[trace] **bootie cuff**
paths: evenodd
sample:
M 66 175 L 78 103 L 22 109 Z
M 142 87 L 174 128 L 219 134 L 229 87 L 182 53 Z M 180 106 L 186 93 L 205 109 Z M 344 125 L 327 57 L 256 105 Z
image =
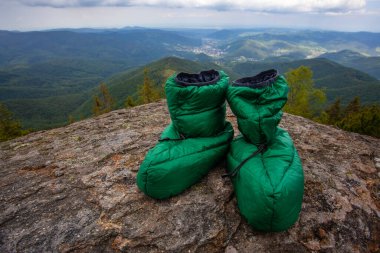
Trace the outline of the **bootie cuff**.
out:
M 275 82 L 278 75 L 278 71 L 274 69 L 269 69 L 271 70 L 264 71 L 256 75 L 251 77 L 247 77 L 239 79 L 233 82 L 233 86 L 241 86 L 255 88 L 259 88 L 269 86 L 273 84 Z
M 220 79 L 220 75 L 218 71 L 214 70 L 209 70 L 207 71 L 203 71 L 198 74 L 191 74 L 182 72 L 177 75 L 175 79 L 176 82 L 181 85 L 186 86 L 202 86 L 209 85 L 217 83 Z

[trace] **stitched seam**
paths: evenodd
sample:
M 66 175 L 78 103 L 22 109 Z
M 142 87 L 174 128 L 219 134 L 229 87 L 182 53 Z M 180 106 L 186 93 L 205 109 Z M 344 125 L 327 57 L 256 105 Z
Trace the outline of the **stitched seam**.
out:
M 262 164 L 265 170 L 266 176 L 267 176 L 269 181 L 272 188 L 272 196 L 273 194 L 272 203 L 272 215 L 270 223 L 270 230 L 272 230 L 273 224 L 275 205 L 274 190 L 275 190 L 273 186 L 273 184 L 270 177 L 269 176 L 267 168 L 264 163 L 263 160 L 263 155 L 260 156 L 262 163 Z
M 179 157 L 178 157 L 174 159 L 169 159 L 172 161 L 179 159 L 181 159 L 185 157 L 200 153 L 206 151 L 212 150 L 215 149 L 220 148 L 225 145 L 230 143 L 232 138 L 234 137 L 231 138 L 228 138 L 228 140 L 224 142 L 217 144 L 214 145 L 209 148 L 205 149 L 203 149 L 199 151 L 192 153 Z M 159 163 L 155 163 L 154 165 L 159 165 L 164 163 L 168 161 L 167 160 Z
M 290 167 L 292 166 L 296 153 L 295 147 L 293 144 L 293 155 L 288 167 L 286 169 L 281 179 L 280 178 L 280 183 L 281 183 Z
M 145 191 L 148 195 L 148 190 L 147 185 L 149 173 L 148 172 L 153 161 L 153 159 L 152 159 L 149 164 L 148 166 L 145 175 L 146 173 L 146 178 L 144 186 Z M 154 157 L 157 158 L 157 155 Z

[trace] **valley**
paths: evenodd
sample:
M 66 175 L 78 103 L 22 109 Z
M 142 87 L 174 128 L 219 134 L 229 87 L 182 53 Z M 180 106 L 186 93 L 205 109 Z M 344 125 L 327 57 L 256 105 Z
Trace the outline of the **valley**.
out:
M 143 73 L 146 68 L 150 77 L 158 88 L 162 87 L 168 75 L 177 72 L 196 72 L 206 69 L 220 69 L 226 71 L 233 80 L 240 77 L 252 75 L 270 68 L 276 68 L 283 74 L 302 65 L 310 67 L 314 73 L 315 87 L 324 88 L 329 103 L 340 96 L 344 105 L 358 95 L 363 104 L 379 103 L 380 99 L 380 33 L 355 33 L 282 29 L 234 29 L 228 30 L 204 29 L 167 29 L 125 28 L 121 29 L 67 29 L 33 32 L 18 32 L 0 31 L 0 102 L 4 103 L 26 129 L 40 130 L 66 125 L 70 116 L 77 120 L 91 116 L 92 100 L 100 83 L 106 83 L 115 102 L 115 109 L 123 107 L 126 96 L 137 97 L 137 87 L 143 83 Z

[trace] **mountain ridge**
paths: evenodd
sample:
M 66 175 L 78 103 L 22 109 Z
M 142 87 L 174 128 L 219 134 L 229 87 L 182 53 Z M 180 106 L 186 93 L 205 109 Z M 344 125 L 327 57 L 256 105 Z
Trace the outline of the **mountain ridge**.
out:
M 338 52 L 332 53 L 326 53 L 319 56 L 321 58 L 326 58 L 336 62 L 342 65 L 356 69 L 357 69 L 377 78 L 380 81 L 380 57 L 370 57 L 351 50 L 343 50 Z
M 380 91 L 380 81 L 360 71 L 345 67 L 335 62 L 321 58 L 294 61 L 272 62 L 257 62 L 237 63 L 230 66 L 221 66 L 211 62 L 197 62 L 176 57 L 166 57 L 145 65 L 114 73 L 114 68 L 123 69 L 122 65 L 116 63 L 112 66 L 107 64 L 105 68 L 101 68 L 103 63 L 98 66 L 98 62 L 90 62 L 81 64 L 77 63 L 73 64 L 63 64 L 58 73 L 54 72 L 44 80 L 38 73 L 44 70 L 36 68 L 37 73 L 28 68 L 20 70 L 24 74 L 33 71 L 21 82 L 17 81 L 17 71 L 11 72 L 0 72 L 0 79 L 12 78 L 11 80 L 0 85 L 0 97 L 15 115 L 22 120 L 22 124 L 28 128 L 32 127 L 39 129 L 61 126 L 67 123 L 69 115 L 77 119 L 91 116 L 92 110 L 93 96 L 98 93 L 97 87 L 102 81 L 107 84 L 111 94 L 115 99 L 117 108 L 123 107 L 126 97 L 130 95 L 137 97 L 137 87 L 143 83 L 144 69 L 148 69 L 148 75 L 153 81 L 157 88 L 162 89 L 167 77 L 176 72 L 196 72 L 212 68 L 226 71 L 232 81 L 244 76 L 251 76 L 268 69 L 277 68 L 282 75 L 289 70 L 304 65 L 311 67 L 314 72 L 314 78 L 317 87 L 327 87 L 326 91 L 330 102 L 335 98 L 341 96 L 343 103 L 348 103 L 356 96 L 360 96 L 363 104 L 378 102 Z M 69 80 L 65 78 L 59 79 L 60 76 L 65 77 L 65 73 L 69 71 L 75 67 L 76 74 Z M 29 98 L 18 99 L 17 98 L 7 99 L 3 96 L 16 95 L 20 96 L 19 89 Z M 54 64 L 60 67 L 60 60 L 47 68 L 53 68 Z M 54 85 L 50 85 L 49 79 L 55 80 Z M 17 82 L 19 87 L 11 83 Z M 41 97 L 45 92 L 47 97 Z M 9 76 L 11 74 L 16 75 L 15 77 Z M 76 87 L 72 86 L 74 81 Z
M 352 100 L 355 96 L 359 96 L 364 103 L 375 103 L 379 102 L 380 86 L 380 81 L 373 77 L 365 73 L 358 70 L 340 65 L 340 64 L 330 60 L 322 58 L 315 58 L 311 59 L 308 59 L 292 61 L 276 62 L 251 62 L 235 64 L 232 68 L 233 71 L 241 75 L 248 75 L 251 73 L 257 73 L 272 68 L 276 68 L 283 74 L 290 70 L 303 65 L 311 68 L 313 72 L 313 78 L 315 82 L 315 86 L 319 88 L 326 88 L 325 92 L 329 101 L 330 102 L 339 97 L 341 98 L 343 103 L 347 103 Z
M 79 119 L 91 115 L 91 99 L 97 92 L 97 86 L 102 82 L 109 83 L 112 95 L 117 98 L 117 108 L 121 107 L 126 96 L 136 94 L 136 86 L 142 83 L 141 73 L 137 74 L 132 71 L 147 66 L 154 72 L 156 67 L 152 62 L 158 61 L 164 57 L 173 56 L 195 61 L 192 68 L 186 68 L 186 72 L 197 72 L 199 64 L 207 68 L 211 67 L 226 70 L 233 80 L 246 75 L 253 76 L 264 68 L 251 67 L 251 71 L 233 71 L 234 66 L 241 66 L 243 60 L 269 68 L 279 65 L 283 74 L 289 69 L 282 67 L 288 64 L 295 68 L 300 64 L 311 62 L 302 58 L 314 57 L 325 52 L 336 51 L 337 46 L 370 55 L 379 55 L 377 46 L 380 42 L 380 33 L 354 33 L 289 29 L 231 29 L 227 30 L 203 29 L 155 29 L 139 27 L 127 27 L 119 29 L 66 29 L 50 31 L 15 32 L 0 30 L 0 101 L 6 105 L 21 122 L 25 128 L 35 130 L 50 128 L 65 125 L 69 118 Z M 319 60 L 312 60 L 314 64 L 308 64 L 318 67 L 323 76 L 317 74 L 316 86 L 327 88 L 329 102 L 342 95 L 342 102 L 346 104 L 356 96 L 360 96 L 363 104 L 379 102 L 378 80 L 373 80 L 363 73 L 350 69 L 344 69 L 327 61 L 324 66 L 316 64 Z M 378 78 L 380 65 L 377 57 L 364 58 L 350 60 L 353 65 L 343 62 L 339 64 L 358 68 Z M 163 74 L 158 71 L 151 78 L 162 86 L 163 80 L 171 70 Z M 178 62 L 176 68 L 189 65 L 189 62 Z M 327 72 L 321 69 L 328 69 L 331 64 L 333 71 Z M 135 77 L 124 75 L 126 71 Z

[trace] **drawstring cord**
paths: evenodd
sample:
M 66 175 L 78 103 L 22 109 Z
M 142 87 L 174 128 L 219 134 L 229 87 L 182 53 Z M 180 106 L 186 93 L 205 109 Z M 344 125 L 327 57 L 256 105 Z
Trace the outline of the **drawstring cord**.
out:
M 184 135 L 180 134 L 180 138 L 172 139 L 167 137 L 167 138 L 160 139 L 158 140 L 159 142 L 170 141 L 180 141 L 186 139 L 186 137 Z
M 264 153 L 267 148 L 267 145 L 265 144 L 261 144 L 256 151 L 241 162 L 234 170 L 229 173 L 222 175 L 222 178 L 229 177 L 231 178 L 236 176 L 239 171 L 244 164 L 252 158 L 260 153 Z

